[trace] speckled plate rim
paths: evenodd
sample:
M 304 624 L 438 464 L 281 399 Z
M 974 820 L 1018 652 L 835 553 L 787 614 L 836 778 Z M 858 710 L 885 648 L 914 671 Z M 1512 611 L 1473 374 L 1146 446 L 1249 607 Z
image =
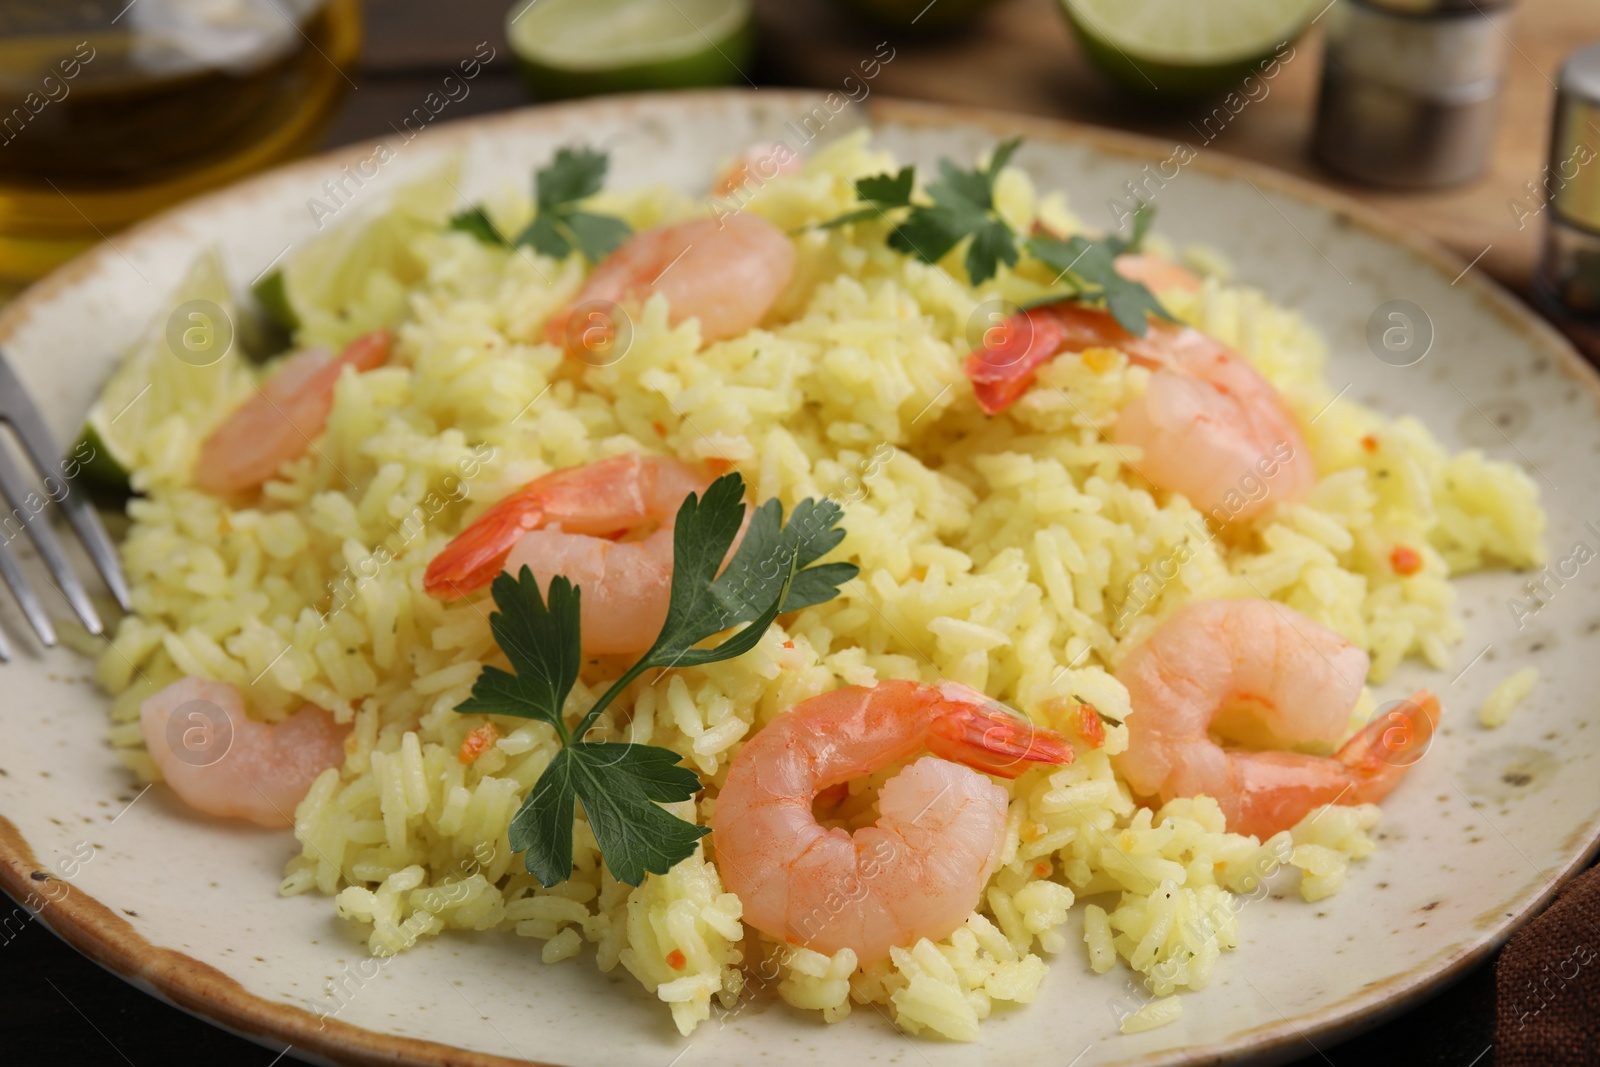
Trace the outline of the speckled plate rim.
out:
M 227 973 L 182 952 L 153 944 L 106 904 L 48 873 L 13 823 L 0 814 L 0 887 L 18 901 L 37 891 L 41 882 L 56 881 L 66 892 L 37 917 L 76 950 L 143 991 L 250 1040 L 269 1046 L 290 1042 L 298 1054 L 331 1063 L 370 1065 L 410 1064 L 443 1067 L 511 1067 L 529 1062 L 359 1027 L 250 993 Z M 1302 1043 L 1341 1040 L 1393 1016 L 1456 980 L 1541 909 L 1600 847 L 1599 811 L 1569 836 L 1562 851 L 1568 860 L 1505 904 L 1506 916 L 1473 939 L 1320 1009 L 1281 1019 L 1210 1045 L 1156 1053 L 1127 1063 L 1126 1067 L 1284 1061 L 1296 1055 Z M 1406 248 L 1443 278 L 1454 279 L 1531 346 L 1553 355 L 1563 374 L 1586 387 L 1600 406 L 1600 376 L 1555 329 L 1482 273 L 1462 273 L 1466 263 L 1431 240 L 1404 228 L 1394 219 L 1341 194 L 1270 168 L 1209 152 L 1186 165 L 1226 179 L 1243 179 L 1327 211 L 1384 242 Z M 862 104 L 867 124 L 891 123 L 912 127 L 966 126 L 1056 143 L 1086 145 L 1101 153 L 1157 164 L 1171 153 L 1166 142 L 1091 126 L 982 109 L 871 97 Z M 823 93 L 798 90 L 714 90 L 617 96 L 483 116 L 422 132 L 432 148 L 465 142 L 486 129 L 524 130 L 587 114 L 615 119 L 667 107 L 690 110 L 725 106 L 730 98 L 748 97 L 805 110 L 821 101 Z M 223 200 L 246 197 L 287 175 L 323 173 L 366 157 L 371 147 L 363 143 L 314 156 L 189 201 L 118 234 L 119 247 L 134 246 L 179 227 L 188 214 Z M 121 252 L 103 242 L 64 265 L 19 296 L 0 315 L 0 346 L 4 346 L 37 309 Z

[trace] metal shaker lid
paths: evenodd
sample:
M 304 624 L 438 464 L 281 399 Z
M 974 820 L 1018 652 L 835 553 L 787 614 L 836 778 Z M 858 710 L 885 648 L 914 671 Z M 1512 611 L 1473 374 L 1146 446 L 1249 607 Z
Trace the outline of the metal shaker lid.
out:
M 1544 180 L 1551 193 L 1551 203 L 1557 213 L 1568 221 L 1600 234 L 1600 43 L 1578 50 L 1567 59 L 1559 77 L 1547 169 Z
M 1391 87 L 1417 97 L 1445 101 L 1495 94 L 1503 70 L 1509 43 L 1510 10 L 1488 11 L 1468 17 L 1412 17 L 1367 4 L 1346 2 L 1334 4 L 1327 18 L 1326 60 L 1362 81 Z

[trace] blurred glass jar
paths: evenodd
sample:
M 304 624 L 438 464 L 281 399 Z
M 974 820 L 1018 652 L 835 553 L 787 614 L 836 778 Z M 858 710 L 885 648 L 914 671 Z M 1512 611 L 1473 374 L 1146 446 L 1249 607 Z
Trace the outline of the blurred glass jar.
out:
M 43 4 L 33 0 L 0 0 L 0 277 L 18 282 L 35 279 L 96 240 L 164 207 L 310 149 L 320 138 L 346 88 L 362 42 L 359 0 L 96 0 Z

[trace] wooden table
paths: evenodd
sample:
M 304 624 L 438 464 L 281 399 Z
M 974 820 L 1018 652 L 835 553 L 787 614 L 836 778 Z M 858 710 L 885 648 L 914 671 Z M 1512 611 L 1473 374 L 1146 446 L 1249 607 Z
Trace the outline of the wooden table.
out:
M 1002 0 L 970 26 L 942 38 L 920 40 L 861 25 L 843 13 L 836 0 L 757 0 L 762 23 L 762 74 L 779 83 L 834 87 L 878 41 L 888 40 L 897 52 L 873 83 L 873 92 L 918 99 L 990 107 L 1123 129 L 1257 161 L 1341 190 L 1394 215 L 1399 225 L 1420 228 L 1519 293 L 1525 293 L 1537 255 L 1542 200 L 1528 190 L 1542 181 L 1556 73 L 1568 52 L 1600 36 L 1600 5 L 1587 0 L 1525 0 L 1516 10 L 1493 160 L 1483 178 L 1457 188 L 1424 192 L 1389 192 L 1341 180 L 1310 160 L 1308 148 L 1322 62 L 1321 25 L 1294 44 L 1294 54 L 1257 97 L 1222 124 L 1213 117 L 1209 130 L 1222 129 L 1208 144 L 1202 132 L 1219 101 L 1142 101 L 1114 88 L 1092 67 L 1060 12 L 1057 0 Z

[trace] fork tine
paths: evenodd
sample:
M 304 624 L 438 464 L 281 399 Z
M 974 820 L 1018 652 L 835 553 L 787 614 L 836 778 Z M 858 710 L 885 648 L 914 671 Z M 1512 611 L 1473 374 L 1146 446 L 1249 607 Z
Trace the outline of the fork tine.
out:
M 63 455 L 47 425 L 21 381 L 0 352 L 0 416 L 9 421 L 41 476 L 59 478 L 67 483 L 67 492 L 60 502 L 70 523 L 117 602 L 126 611 L 131 610 L 129 590 L 116 550 L 91 502 L 74 481 L 65 478 L 60 466 Z
M 8 452 L 0 448 L 0 493 L 11 506 L 13 518 L 19 519 L 35 545 L 61 591 L 91 634 L 103 633 L 103 625 L 83 585 L 69 565 L 58 539 L 43 515 L 45 503 L 36 511 L 26 505 L 27 497 L 38 494 L 23 479 Z M 54 633 L 39 628 L 39 621 L 29 614 L 41 639 L 47 644 L 53 643 Z M 44 502 L 49 497 L 39 497 Z
M 0 541 L 0 577 L 10 589 L 42 642 L 47 646 L 56 645 L 56 634 L 52 623 L 32 587 L 28 585 L 16 558 L 9 547 L 8 541 Z M 0 661 L 10 661 L 10 648 L 0 636 Z
M 132 611 L 129 589 L 115 548 L 92 503 L 77 482 L 63 478 L 67 485 L 67 492 L 60 502 L 68 520 L 119 606 L 126 612 Z M 39 457 L 33 456 L 37 465 Z

